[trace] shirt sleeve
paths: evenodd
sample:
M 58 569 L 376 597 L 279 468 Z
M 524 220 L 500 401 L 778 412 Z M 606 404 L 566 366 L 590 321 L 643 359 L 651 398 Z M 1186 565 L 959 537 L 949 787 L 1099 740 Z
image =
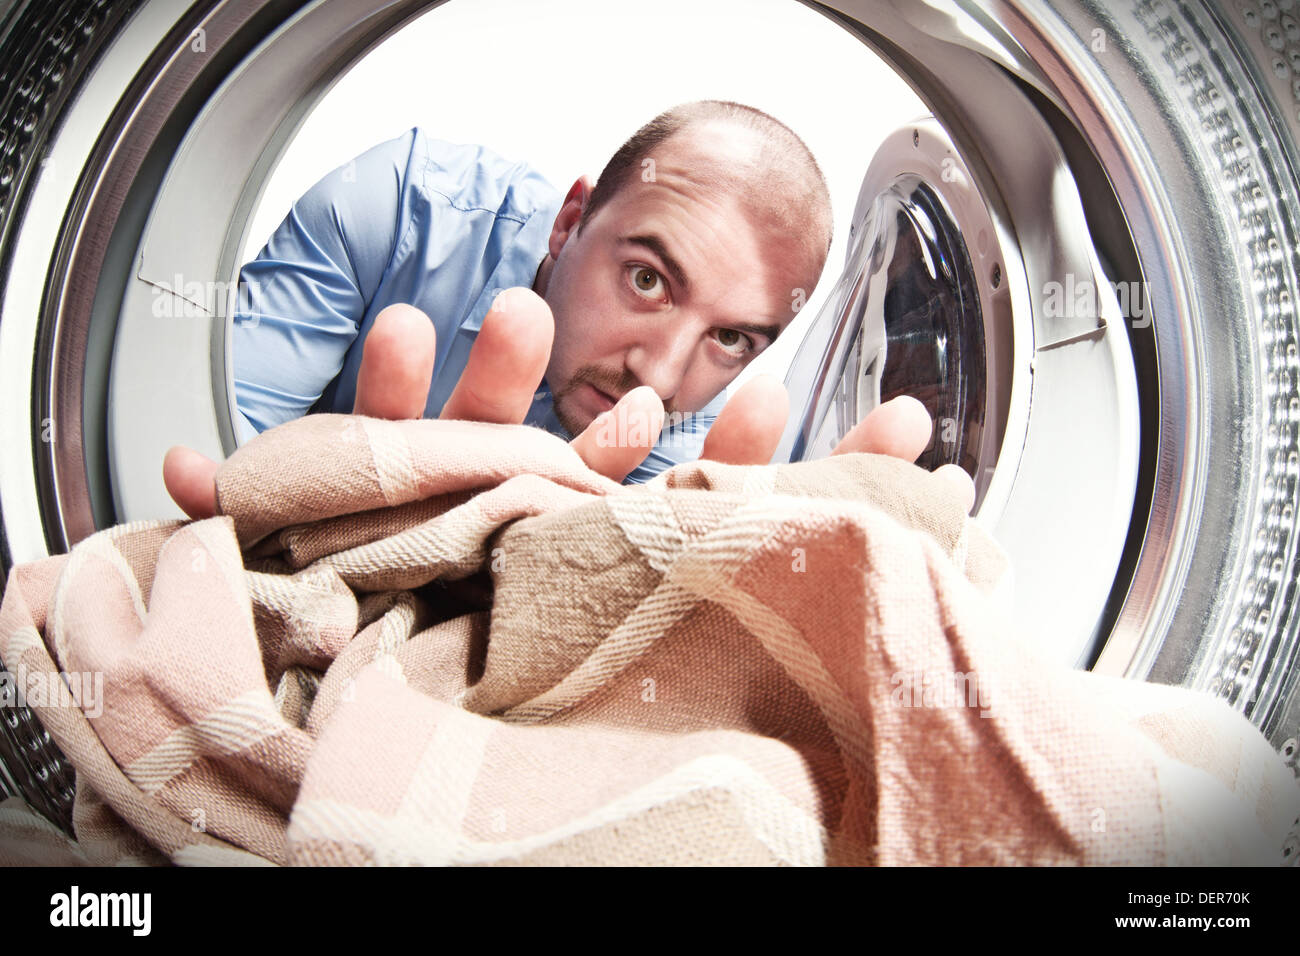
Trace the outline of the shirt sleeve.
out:
M 247 434 L 246 424 L 259 432 L 307 413 L 338 373 L 393 254 L 402 222 L 402 198 L 416 132 L 412 129 L 399 138 L 377 145 L 324 177 L 299 198 L 256 258 L 241 269 L 232 348 L 236 404 L 245 422 L 238 422 L 241 434 Z

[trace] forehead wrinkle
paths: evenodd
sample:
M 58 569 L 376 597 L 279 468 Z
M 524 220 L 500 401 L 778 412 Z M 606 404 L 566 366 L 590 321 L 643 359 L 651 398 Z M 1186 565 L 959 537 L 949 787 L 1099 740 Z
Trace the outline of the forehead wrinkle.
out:
M 728 223 L 741 224 L 760 250 L 780 249 L 780 259 L 789 260 L 791 249 L 798 249 L 801 255 L 814 252 L 804 233 L 816 230 L 816 224 L 811 222 L 797 199 L 783 194 L 781 178 L 757 166 L 745 168 L 742 172 L 728 166 L 719 172 L 716 161 L 713 169 L 676 169 L 670 164 L 666 181 L 656 183 L 690 201 L 707 207 Z M 707 225 L 716 242 L 718 229 L 711 225 Z M 739 230 L 734 226 L 727 231 L 734 236 Z
M 788 157 L 776 143 L 753 128 L 723 120 L 711 120 L 691 127 L 664 143 L 668 154 L 660 162 L 672 172 L 719 194 L 733 196 L 742 203 L 752 226 L 761 231 L 772 231 L 778 238 L 793 241 L 798 249 L 799 273 L 819 273 L 810 277 L 816 282 L 832 238 L 828 207 L 823 209 L 815 190 L 792 168 Z
M 737 228 L 727 229 L 724 235 L 725 220 L 738 214 L 743 219 L 743 213 L 736 204 L 707 195 L 703 197 L 692 191 L 661 183 L 650 184 L 681 196 L 685 202 L 661 195 L 651 195 L 650 201 L 638 217 L 638 223 L 625 231 L 629 235 L 653 235 L 661 241 L 668 252 L 680 263 L 688 276 L 699 277 L 710 273 L 700 271 L 702 266 L 707 267 L 710 257 L 701 251 L 724 246 L 729 238 L 734 241 L 740 232 Z M 703 206 L 709 215 L 701 215 L 700 210 L 691 206 Z M 747 231 L 752 231 L 752 224 L 746 222 Z
M 639 233 L 631 235 L 624 235 L 619 237 L 620 242 L 643 246 L 649 249 L 664 263 L 665 267 L 672 275 L 683 289 L 689 290 L 691 285 L 687 270 L 678 262 L 677 257 L 662 238 L 657 233 Z
M 757 301 L 717 320 L 719 327 L 757 319 L 769 319 L 784 327 L 794 316 L 784 304 L 793 300 L 795 286 L 794 267 L 783 269 L 781 263 L 801 258 L 788 255 L 790 238 L 779 219 L 772 216 L 770 204 L 749 202 L 743 187 L 745 179 L 730 170 L 719 172 L 713 162 L 709 171 L 678 166 L 676 162 L 665 159 L 656 170 L 656 179 L 637 186 L 659 187 L 640 196 L 651 200 L 644 212 L 650 220 L 625 230 L 626 235 L 656 234 L 693 280 L 693 294 L 700 305 L 713 306 L 723 299 L 737 299 L 737 289 L 757 288 Z M 745 253 L 731 258 L 752 263 L 741 275 L 721 276 L 709 265 L 717 260 L 710 250 L 721 249 L 740 242 Z M 711 286 L 710 277 L 723 283 L 714 296 L 700 298 L 701 288 Z M 685 230 L 666 226 L 680 222 L 683 216 L 690 224 Z M 700 216 L 699 207 L 715 215 Z

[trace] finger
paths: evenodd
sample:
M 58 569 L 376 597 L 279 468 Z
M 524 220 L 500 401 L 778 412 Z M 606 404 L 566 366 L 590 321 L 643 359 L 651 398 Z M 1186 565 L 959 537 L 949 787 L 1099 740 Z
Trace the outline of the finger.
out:
M 423 311 L 407 304 L 393 304 L 379 313 L 365 340 L 362 359 L 357 378 L 353 413 L 391 420 L 422 418 L 427 402 L 436 352 L 436 335 L 433 323 Z
M 554 334 L 553 316 L 545 301 L 530 289 L 516 286 L 499 294 L 484 319 L 458 383 L 444 406 L 440 418 L 511 424 L 523 423 L 547 366 Z
M 192 519 L 203 519 L 216 516 L 216 489 L 215 480 L 218 464 L 200 453 L 184 446 L 172 446 L 165 455 L 163 465 L 163 478 L 166 489 L 177 505 Z
M 599 416 L 569 444 L 577 451 L 589 468 L 616 481 L 621 481 L 643 461 L 656 442 L 663 427 L 665 414 L 662 403 L 652 386 L 641 386 L 626 393 L 613 408 Z
M 842 439 L 833 451 L 832 455 L 856 452 L 883 454 L 913 463 L 928 445 L 932 429 L 932 423 L 928 412 L 921 402 L 909 396 L 899 396 L 875 408 Z
M 974 482 L 969 474 L 960 466 L 953 464 L 945 464 L 935 470 L 934 474 L 944 479 L 949 485 L 952 491 L 963 504 L 964 510 L 968 515 L 975 504 L 976 492 Z
M 781 380 L 769 375 L 757 375 L 730 396 L 706 436 L 700 458 L 740 465 L 769 463 L 782 437 L 789 411 L 788 394 Z

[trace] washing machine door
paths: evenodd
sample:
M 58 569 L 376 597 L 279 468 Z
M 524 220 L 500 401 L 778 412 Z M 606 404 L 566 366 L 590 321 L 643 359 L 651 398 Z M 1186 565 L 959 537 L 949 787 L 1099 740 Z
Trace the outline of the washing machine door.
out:
M 794 461 L 824 457 L 876 404 L 908 394 L 926 405 L 935 427 L 918 464 L 928 469 L 954 463 L 968 472 L 976 485 L 975 515 L 1008 548 L 1015 573 L 1018 624 L 1044 653 L 1074 667 L 1093 663 L 1115 623 L 1106 613 L 1131 526 L 1141 445 L 1135 364 L 1115 292 L 1102 272 L 1066 158 L 1048 124 L 1026 113 L 1020 146 L 1037 137 L 1035 182 L 1054 184 L 1054 215 L 1046 217 L 1042 206 L 1016 210 L 1003 202 L 933 117 L 920 117 L 887 137 L 864 176 L 851 228 L 852 242 L 834 292 L 809 328 L 786 377 L 797 403 L 779 454 Z M 1060 293 L 1040 299 L 1028 294 L 1032 282 Z M 1032 247 L 1021 244 L 1022 234 L 1036 237 Z
M 937 187 L 924 175 L 902 167 L 884 173 L 894 139 L 925 135 L 927 143 L 945 144 L 947 162 L 953 163 L 951 146 L 933 118 L 922 118 L 894 134 L 865 179 L 850 232 L 854 240 L 831 297 L 809 329 L 786 377 L 788 391 L 804 404 L 788 425 L 781 457 L 800 461 L 828 456 L 842 437 L 875 406 L 904 393 L 921 400 L 937 425 L 917 464 L 932 470 L 943 464 L 960 464 L 979 484 L 976 496 L 988 486 L 980 461 L 997 452 L 996 441 L 985 442 L 986 408 L 1008 390 L 988 381 L 987 342 L 996 341 L 998 320 L 1006 324 L 1010 316 L 997 316 L 997 306 L 957 221 Z M 989 421 L 990 437 L 999 432 L 999 421 Z

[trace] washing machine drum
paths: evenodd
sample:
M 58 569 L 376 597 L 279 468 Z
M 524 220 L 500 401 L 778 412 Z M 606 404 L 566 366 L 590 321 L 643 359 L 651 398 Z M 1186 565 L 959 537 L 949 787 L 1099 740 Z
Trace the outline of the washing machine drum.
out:
M 897 131 L 868 162 L 843 271 L 789 372 L 794 412 L 781 448 L 789 458 L 822 455 L 877 402 L 908 393 L 926 403 L 936 427 L 922 464 L 958 463 L 976 480 L 977 516 L 1010 553 L 1016 572 L 1017 620 L 1045 653 L 1073 666 L 1205 689 L 1242 711 L 1292 760 L 1300 714 L 1296 591 L 1300 461 L 1300 330 L 1295 317 L 1300 157 L 1295 72 L 1300 66 L 1300 15 L 1293 0 L 1220 9 L 1218 3 L 1093 0 L 999 4 L 993 12 L 956 0 L 829 0 L 816 6 L 903 73 L 934 114 Z M 427 0 L 200 0 L 14 0 L 0 5 L 0 518 L 2 569 L 65 550 L 96 530 L 169 508 L 156 462 L 177 442 L 219 458 L 236 448 L 227 330 L 248 211 L 305 112 L 336 76 L 431 2 Z M 29 712 L 5 707 L 0 725 L 0 785 L 67 826 L 72 775 Z M 192 321 L 158 322 L 153 313 L 160 291 L 190 301 Z M 202 282 L 201 302 L 176 287 L 179 276 Z

